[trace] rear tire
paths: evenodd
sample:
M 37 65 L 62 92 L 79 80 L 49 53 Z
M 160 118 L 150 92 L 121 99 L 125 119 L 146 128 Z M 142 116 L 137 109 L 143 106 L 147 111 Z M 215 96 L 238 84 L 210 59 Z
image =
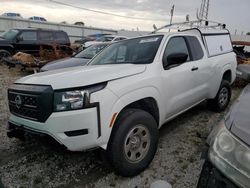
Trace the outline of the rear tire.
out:
M 216 112 L 220 112 L 225 110 L 229 103 L 231 98 L 231 88 L 230 83 L 226 80 L 222 80 L 219 90 L 215 98 L 213 99 L 208 100 L 208 104 L 211 110 L 212 110 Z
M 114 169 L 116 173 L 122 176 L 129 177 L 134 176 L 138 174 L 148 167 L 148 166 L 153 159 L 157 149 L 158 141 L 159 134 L 156 121 L 150 114 L 142 110 L 136 109 L 127 109 L 119 116 L 114 126 L 114 129 L 111 135 L 107 150 L 108 159 Z

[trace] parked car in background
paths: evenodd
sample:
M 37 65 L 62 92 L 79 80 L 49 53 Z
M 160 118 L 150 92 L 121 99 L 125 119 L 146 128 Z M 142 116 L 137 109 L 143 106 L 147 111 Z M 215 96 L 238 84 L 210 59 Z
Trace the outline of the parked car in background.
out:
M 8 137 L 21 137 L 26 133 L 36 133 L 50 136 L 71 151 L 79 151 L 102 147 L 115 172 L 123 176 L 134 176 L 146 169 L 153 159 L 157 150 L 159 135 L 159 128 L 177 116 L 203 101 L 208 100 L 212 109 L 216 111 L 223 111 L 229 103 L 231 95 L 231 85 L 234 81 L 236 76 L 236 57 L 233 50 L 228 30 L 200 30 L 196 28 L 187 31 L 149 35 L 120 41 L 112 43 L 98 54 L 85 66 L 49 71 L 31 75 L 17 80 L 8 90 L 8 95 L 10 114 L 8 125 Z
M 78 22 L 75 22 L 74 25 L 83 26 L 85 25 L 84 22 L 80 22 L 82 21 Z
M 239 98 L 233 105 L 230 110 L 225 117 L 224 120 L 219 123 L 219 125 L 215 126 L 213 130 L 210 134 L 207 140 L 207 143 L 209 147 L 205 155 L 206 160 L 203 167 L 197 188 L 231 188 L 242 187 L 246 188 L 249 187 L 250 179 L 250 125 L 250 85 L 247 85 L 242 92 Z
M 109 34 L 94 34 L 86 36 L 85 36 L 80 39 L 74 41 L 76 42 L 73 43 L 80 44 L 84 44 L 85 42 L 97 40 L 99 38 L 107 35 L 111 35 Z
M 78 66 L 86 65 L 92 58 L 110 44 L 111 43 L 105 43 L 97 44 L 93 45 L 86 49 L 76 54 L 69 58 L 62 59 L 55 61 L 49 63 L 42 67 L 40 71 L 42 72 L 47 71 L 58 69 L 71 67 Z
M 96 40 L 96 38 L 87 36 L 85 36 L 80 39 L 74 41 L 75 44 L 81 44 L 79 45 L 86 43 L 84 42 L 92 41 Z
M 13 13 L 10 12 L 2 14 L 2 16 L 10 17 L 17 18 L 22 18 L 22 16 L 18 13 Z
M 86 43 L 81 46 L 84 48 L 86 48 L 94 44 L 105 42 L 111 42 L 123 40 L 127 39 L 127 37 L 123 36 L 122 36 L 107 35 L 103 36 L 99 38 L 94 41 L 92 41 L 84 42 Z
M 32 28 L 28 28 L 26 29 L 12 29 L 0 35 L 0 59 L 3 57 L 7 57 L 14 54 L 18 52 L 23 52 L 34 55 L 38 55 L 39 51 L 41 45 L 46 44 L 54 44 L 65 45 L 70 46 L 70 41 L 68 36 L 66 32 L 58 30 L 36 29 Z
M 45 18 L 36 16 L 32 16 L 34 17 L 30 17 L 29 19 L 35 21 L 47 21 Z

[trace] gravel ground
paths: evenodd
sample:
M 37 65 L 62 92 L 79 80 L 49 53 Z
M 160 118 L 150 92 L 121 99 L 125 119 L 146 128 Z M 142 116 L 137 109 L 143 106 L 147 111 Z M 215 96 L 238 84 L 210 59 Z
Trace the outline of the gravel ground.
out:
M 131 178 L 125 178 L 115 175 L 112 170 L 100 156 L 100 150 L 85 152 L 70 152 L 62 149 L 48 140 L 34 138 L 28 137 L 25 142 L 15 139 L 9 139 L 6 135 L 6 125 L 8 117 L 7 94 L 7 88 L 12 82 L 25 74 L 13 69 L 9 70 L 6 66 L 0 65 L 0 161 L 0 178 L 6 187 L 74 187 L 78 188 L 83 187 L 126 187 L 140 188 L 149 187 L 151 183 L 157 180 L 164 180 L 170 182 L 174 188 L 191 188 L 196 186 L 203 162 L 200 158 L 202 150 L 205 144 L 205 140 L 213 126 L 217 124 L 223 117 L 224 113 L 216 113 L 212 112 L 207 109 L 206 103 L 201 104 L 168 123 L 160 129 L 160 139 L 157 153 L 153 161 L 148 168 L 138 176 Z M 234 88 L 232 101 L 236 99 L 242 89 Z

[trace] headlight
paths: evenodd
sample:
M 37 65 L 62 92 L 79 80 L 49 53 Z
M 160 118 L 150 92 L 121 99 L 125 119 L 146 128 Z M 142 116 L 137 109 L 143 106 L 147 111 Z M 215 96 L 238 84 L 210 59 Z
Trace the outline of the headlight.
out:
M 217 127 L 217 134 L 213 133 L 213 136 L 209 138 L 211 143 L 209 153 L 209 158 L 212 163 L 227 177 L 232 180 L 236 184 L 241 187 L 248 187 L 250 180 L 250 151 L 249 147 L 242 142 L 238 140 L 235 136 L 231 134 L 223 124 L 220 124 L 219 129 Z
M 66 91 L 56 91 L 54 94 L 54 111 L 56 112 L 73 110 L 82 109 L 90 106 L 90 94 L 94 92 L 98 91 L 102 89 L 106 86 L 106 83 L 102 83 L 104 84 L 98 84 L 91 87 L 79 89 L 72 90 Z
M 76 91 L 71 91 L 61 92 L 55 93 L 54 98 L 54 111 L 61 111 L 72 110 L 79 109 L 84 107 L 84 96 L 86 91 L 82 90 L 74 90 Z

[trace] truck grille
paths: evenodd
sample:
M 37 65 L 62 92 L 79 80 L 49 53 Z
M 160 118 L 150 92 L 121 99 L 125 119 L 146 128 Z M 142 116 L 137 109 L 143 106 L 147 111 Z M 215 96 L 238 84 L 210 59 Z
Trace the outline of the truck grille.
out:
M 8 92 L 9 108 L 11 113 L 22 118 L 29 119 L 34 121 L 45 122 L 52 112 L 53 92 L 51 86 L 44 86 L 28 85 L 14 84 L 9 88 Z
M 16 115 L 22 116 L 22 117 L 34 120 L 38 120 L 38 115 L 37 100 L 37 96 L 31 95 L 26 95 L 18 93 L 10 92 L 9 93 L 9 104 L 10 112 Z

